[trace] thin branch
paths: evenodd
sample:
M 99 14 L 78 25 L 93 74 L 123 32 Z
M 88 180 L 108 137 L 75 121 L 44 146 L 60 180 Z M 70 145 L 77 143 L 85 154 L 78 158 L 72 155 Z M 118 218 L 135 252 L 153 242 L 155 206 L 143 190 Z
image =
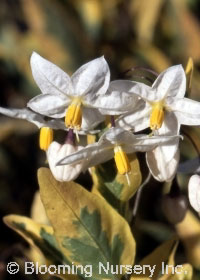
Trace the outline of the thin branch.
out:
M 199 158 L 199 164 L 200 162 L 200 153 L 199 149 L 197 145 L 191 136 L 192 135 L 190 135 L 186 132 L 184 131 L 186 130 L 182 130 L 182 133 L 186 136 L 193 146 Z
M 133 214 L 131 222 L 131 224 L 133 224 L 135 220 L 135 218 L 137 214 L 138 209 L 140 200 L 141 198 L 142 191 L 145 185 L 149 183 L 147 182 L 149 182 L 151 178 L 151 175 L 150 170 L 147 177 L 145 180 L 140 186 L 136 194 L 135 202 L 134 205 L 132 214 Z

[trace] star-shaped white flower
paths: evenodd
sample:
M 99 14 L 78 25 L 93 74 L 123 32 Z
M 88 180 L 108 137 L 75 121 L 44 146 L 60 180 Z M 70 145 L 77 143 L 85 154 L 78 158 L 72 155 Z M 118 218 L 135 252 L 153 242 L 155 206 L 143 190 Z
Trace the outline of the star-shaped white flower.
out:
M 34 111 L 46 116 L 54 118 L 61 118 L 65 116 L 65 120 L 66 126 L 71 128 L 80 129 L 80 127 L 85 130 L 91 129 L 104 120 L 104 116 L 101 115 L 97 109 L 93 108 L 93 103 L 98 96 L 104 94 L 108 88 L 110 80 L 110 72 L 107 63 L 103 57 L 95 59 L 85 64 L 76 71 L 71 77 L 58 67 L 34 52 L 31 57 L 31 65 L 33 76 L 38 86 L 41 90 L 42 94 L 35 97 L 28 102 L 27 106 L 31 108 Z
M 84 160 L 80 163 L 71 165 L 60 166 L 56 166 L 57 161 L 62 158 L 67 156 L 80 150 L 84 147 L 79 145 L 78 146 L 74 146 L 74 145 L 68 143 L 61 145 L 58 143 L 54 141 L 55 142 L 52 142 L 48 149 L 47 153 L 47 157 L 51 171 L 56 180 L 63 182 L 64 181 L 71 181 L 76 179 L 81 172 L 84 165 Z
M 200 176 L 196 174 L 192 176 L 191 175 L 188 185 L 188 190 L 189 200 L 192 207 L 198 212 L 198 213 L 200 217 Z
M 129 162 L 126 154 L 132 153 L 137 151 L 142 152 L 151 150 L 157 146 L 166 143 L 170 144 L 171 141 L 177 137 L 173 136 L 154 136 L 150 137 L 146 135 L 133 135 L 131 132 L 123 130 L 122 128 L 117 128 L 113 127 L 108 130 L 102 135 L 97 143 L 91 144 L 87 146 L 81 150 L 62 159 L 57 162 L 57 165 L 76 164 L 86 160 L 85 165 L 85 169 L 99 164 L 109 160 L 114 157 L 117 167 L 119 174 L 127 175 L 131 171 Z
M 135 131 L 139 131 L 149 127 L 153 130 L 154 135 L 175 135 L 179 134 L 180 126 L 181 124 L 186 125 L 200 125 L 200 103 L 198 102 L 184 97 L 186 90 L 186 79 L 184 71 L 181 65 L 177 65 L 169 68 L 161 73 L 157 78 L 151 87 L 141 83 L 127 81 L 127 84 L 133 83 L 130 92 L 137 94 L 144 101 L 138 110 L 133 110 L 121 117 L 115 122 L 120 126 L 127 129 L 132 129 Z M 178 147 L 179 139 L 176 139 L 170 147 L 163 145 L 155 150 L 147 154 L 147 162 L 154 177 L 160 181 L 168 181 L 172 179 L 176 171 L 179 157 Z

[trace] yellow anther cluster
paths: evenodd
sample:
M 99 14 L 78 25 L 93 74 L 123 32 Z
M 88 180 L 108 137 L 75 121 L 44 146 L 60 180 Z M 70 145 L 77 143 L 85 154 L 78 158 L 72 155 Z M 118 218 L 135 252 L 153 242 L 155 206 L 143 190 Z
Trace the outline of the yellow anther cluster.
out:
M 152 130 L 156 130 L 160 128 L 161 128 L 162 124 L 164 120 L 164 109 L 162 104 L 158 103 L 154 105 L 153 104 L 152 112 L 150 118 L 150 127 Z
M 114 157 L 118 172 L 120 173 L 118 174 L 124 175 L 130 172 L 131 171 L 131 167 L 127 156 L 126 154 L 121 147 L 122 146 L 116 146 L 114 149 Z
M 65 122 L 66 127 L 78 129 L 78 131 L 81 127 L 82 121 L 82 117 L 81 104 L 80 100 L 74 100 L 68 108 L 67 113 L 66 111 Z
M 40 137 L 39 139 L 40 149 L 45 151 L 48 150 L 49 145 L 52 143 L 53 139 L 53 129 L 48 127 L 42 127 L 40 130 Z

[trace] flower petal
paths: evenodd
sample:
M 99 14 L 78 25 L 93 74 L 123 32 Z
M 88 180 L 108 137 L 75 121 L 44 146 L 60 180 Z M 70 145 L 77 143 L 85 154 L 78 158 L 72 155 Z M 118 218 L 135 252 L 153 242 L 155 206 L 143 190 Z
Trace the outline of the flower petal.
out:
M 173 112 L 167 112 L 166 110 L 165 114 L 164 121 L 160 129 L 154 132 L 155 135 L 168 136 L 170 136 L 179 135 L 180 125 L 178 122 L 176 117 Z M 172 160 L 177 151 L 179 143 L 179 138 L 174 139 L 174 140 L 173 144 L 169 145 L 163 145 L 159 147 L 160 151 L 160 154 L 163 154 L 163 158 L 164 156 L 166 162 L 168 162 Z
M 56 162 L 60 159 L 61 159 L 67 155 L 69 155 L 83 148 L 82 146 L 74 146 L 70 144 L 66 144 L 62 145 L 56 142 L 52 142 L 47 152 L 47 157 L 51 171 L 56 180 L 63 182 L 64 181 L 70 181 L 76 179 L 81 172 L 84 164 L 84 160 L 82 163 L 72 165 L 60 166 L 56 166 Z
M 173 110 L 180 124 L 189 125 L 200 125 L 200 102 L 199 102 L 186 98 L 177 99 L 179 98 L 174 99 L 174 98 L 168 101 L 169 106 L 171 110 Z
M 180 154 L 179 149 L 177 150 L 175 156 L 171 159 L 172 160 L 167 162 L 166 159 L 161 150 L 160 147 L 158 147 L 152 151 L 146 153 L 146 158 L 147 164 L 149 168 L 151 173 L 155 179 L 161 182 L 167 181 L 166 182 L 172 181 L 172 180 L 176 174 L 177 169 L 179 161 Z
M 152 150 L 158 146 L 160 147 L 160 145 L 174 145 L 175 141 L 179 138 L 181 137 L 177 136 L 153 136 L 139 135 L 135 135 L 135 138 L 133 143 L 131 144 L 133 145 L 127 145 L 126 150 L 127 153 L 135 152 L 136 151 L 143 152 Z
M 117 126 L 123 127 L 125 129 L 130 129 L 134 131 L 135 132 L 148 128 L 150 124 L 150 120 L 151 106 L 147 103 L 143 103 L 136 111 L 128 113 L 119 117 L 115 122 Z
M 70 101 L 68 98 L 64 96 L 64 99 L 62 96 L 56 95 L 46 94 L 42 94 L 33 98 L 28 102 L 27 106 L 29 107 L 34 111 L 40 114 L 51 117 L 58 118 L 64 117 L 66 109 Z
M 82 123 L 81 128 L 84 130 L 89 130 L 97 126 L 97 125 L 105 120 L 105 117 L 96 109 L 90 108 L 83 106 L 82 110 L 83 114 L 82 119 Z
M 76 164 L 82 162 L 83 160 L 87 160 L 84 165 L 85 169 L 103 162 L 107 161 L 107 160 L 112 158 L 114 154 L 113 147 L 108 143 L 103 144 L 105 145 L 99 145 L 99 143 L 96 143 L 89 145 L 81 150 L 58 161 L 56 164 L 58 166 L 69 164 Z
M 110 80 L 110 71 L 107 63 L 104 57 L 100 57 L 89 62 L 80 67 L 72 76 L 71 79 L 73 85 L 74 91 L 74 95 L 78 95 L 78 96 L 82 95 L 91 94 L 98 95 L 105 94 L 108 88 Z
M 130 132 L 123 129 L 119 127 L 112 127 L 106 131 L 100 138 L 98 143 L 101 145 L 105 143 L 109 143 L 112 145 L 124 145 L 126 142 L 127 146 L 128 144 L 132 144 L 135 138 L 135 135 L 134 135 Z
M 138 95 L 134 94 L 131 90 L 133 86 L 133 82 L 129 81 L 119 81 L 117 80 L 110 83 L 108 90 L 105 95 L 99 96 L 96 100 L 92 99 L 91 100 L 87 100 L 88 104 L 90 104 L 94 107 L 98 108 L 101 112 L 102 114 L 111 115 L 118 115 L 124 112 L 132 111 L 141 105 L 144 101 L 140 99 Z
M 154 96 L 155 100 L 160 100 L 167 96 L 175 97 L 175 96 L 179 98 L 183 97 L 185 95 L 186 87 L 186 78 L 184 70 L 182 66 L 183 65 L 178 65 L 170 67 L 161 73 L 155 81 L 152 86 L 152 88 L 154 91 Z
M 33 52 L 30 62 L 31 63 L 32 73 L 36 83 L 41 90 L 43 94 L 68 95 L 72 95 L 70 94 L 74 91 L 73 90 L 70 77 L 62 70 L 59 67 L 45 59 L 35 52 Z
M 34 124 L 39 128 L 46 126 L 54 129 L 64 129 L 64 122 L 59 120 L 44 120 L 44 116 L 38 114 L 28 109 L 15 109 L 13 108 L 11 109 L 0 107 L 0 113 L 9 117 L 11 117 L 19 119 L 23 119 L 28 121 Z
M 191 176 L 191 177 L 188 184 L 188 190 L 189 200 L 192 207 L 199 213 L 200 213 L 200 176 L 195 174 L 196 175 Z

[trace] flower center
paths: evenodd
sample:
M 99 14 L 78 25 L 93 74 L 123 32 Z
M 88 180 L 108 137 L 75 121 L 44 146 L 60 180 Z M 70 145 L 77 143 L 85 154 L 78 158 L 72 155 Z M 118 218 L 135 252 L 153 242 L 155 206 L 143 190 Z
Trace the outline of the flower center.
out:
M 53 139 L 53 129 L 48 127 L 42 127 L 40 130 L 40 134 L 39 141 L 40 149 L 45 151 L 48 150 L 49 145 L 52 143 Z
M 82 115 L 81 104 L 81 100 L 78 98 L 74 98 L 72 102 L 68 108 L 67 113 L 66 111 L 65 122 L 66 127 L 73 128 L 77 129 L 75 130 L 80 130 L 82 122 Z
M 121 147 L 122 146 L 116 146 L 114 149 L 114 158 L 119 174 L 124 175 L 125 175 L 131 171 L 131 167 L 127 156 L 126 154 Z
M 152 105 L 152 112 L 150 118 L 150 126 L 151 130 L 156 130 L 160 128 L 161 128 L 162 124 L 164 120 L 164 106 L 163 102 L 157 102 Z

